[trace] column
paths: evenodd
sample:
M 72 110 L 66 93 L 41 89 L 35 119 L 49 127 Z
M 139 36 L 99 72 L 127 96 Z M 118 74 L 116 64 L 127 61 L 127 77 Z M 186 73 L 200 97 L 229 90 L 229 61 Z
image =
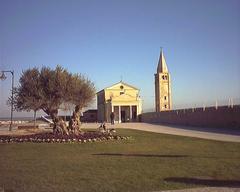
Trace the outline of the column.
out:
M 132 106 L 130 104 L 129 108 L 130 106 L 130 118 L 129 120 L 131 123 L 132 119 Z
M 119 123 L 121 123 L 121 106 L 119 104 Z
M 106 108 L 105 115 L 106 113 L 105 121 L 108 122 L 109 122 L 109 109 L 110 111 L 109 106 L 111 104 L 107 103 L 106 104 Z
M 139 111 L 139 102 L 136 106 L 136 114 L 138 117 Z

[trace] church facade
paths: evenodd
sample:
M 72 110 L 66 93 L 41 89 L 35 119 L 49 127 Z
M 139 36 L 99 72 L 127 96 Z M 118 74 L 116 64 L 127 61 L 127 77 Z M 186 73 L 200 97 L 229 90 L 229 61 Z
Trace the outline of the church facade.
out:
M 103 121 L 108 122 L 110 122 L 110 115 L 113 111 L 114 115 L 114 121 L 119 123 L 124 122 L 131 122 L 138 121 L 138 115 L 142 113 L 142 101 L 140 98 L 139 93 L 139 89 L 135 87 L 124 82 L 120 81 L 120 82 L 113 85 L 102 90 L 97 93 L 97 101 L 98 117 L 98 121 L 103 122 Z
M 171 110 L 172 109 L 172 105 L 171 86 L 171 79 L 170 74 L 168 71 L 168 70 L 165 58 L 163 52 L 163 51 L 161 48 L 160 55 L 158 64 L 157 69 L 157 71 L 155 75 L 155 108 L 156 112 Z

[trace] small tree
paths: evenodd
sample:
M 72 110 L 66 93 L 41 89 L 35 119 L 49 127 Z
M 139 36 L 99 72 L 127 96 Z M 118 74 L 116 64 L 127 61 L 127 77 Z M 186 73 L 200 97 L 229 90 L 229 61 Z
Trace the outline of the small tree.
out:
M 69 73 L 61 67 L 57 66 L 55 70 L 51 70 L 51 69 L 47 67 L 43 67 L 40 72 L 40 76 L 39 76 L 41 88 L 42 88 L 42 100 L 43 98 L 41 109 L 46 113 L 51 116 L 52 119 L 54 123 L 54 129 L 56 128 L 56 124 L 57 124 L 59 120 L 58 115 L 58 108 L 59 110 L 61 104 L 65 101 L 65 98 L 67 90 L 68 79 Z
M 81 125 L 80 118 L 81 112 L 83 108 L 88 106 L 93 100 L 95 96 L 95 87 L 93 83 L 87 78 L 79 74 L 77 74 L 72 76 L 70 85 L 69 98 L 71 103 L 75 104 L 75 110 L 73 113 L 72 119 L 70 122 L 70 128 L 74 130 L 76 129 L 72 127 L 75 121 L 75 126 L 77 126 L 77 129 L 80 130 L 80 123 Z
M 39 72 L 37 68 L 32 68 L 34 69 L 24 71 L 19 81 L 20 82 L 20 86 L 18 88 L 14 88 L 13 93 L 14 93 L 13 104 L 15 110 L 20 111 L 24 110 L 29 111 L 33 110 L 34 112 L 34 127 L 36 124 L 36 112 L 41 109 L 42 102 L 41 89 L 40 83 L 39 80 Z M 8 101 L 8 104 L 11 104 L 11 96 Z

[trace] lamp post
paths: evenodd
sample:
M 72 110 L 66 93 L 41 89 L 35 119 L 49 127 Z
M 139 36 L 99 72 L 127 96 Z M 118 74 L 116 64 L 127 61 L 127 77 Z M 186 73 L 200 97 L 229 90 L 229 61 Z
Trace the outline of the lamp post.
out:
M 14 71 L 6 70 L 8 71 L 1 71 L 0 79 L 3 80 L 5 80 L 7 78 L 4 73 L 11 73 L 12 77 L 12 84 L 11 99 L 11 121 L 9 129 L 9 131 L 12 131 L 13 117 L 13 95 L 14 81 Z

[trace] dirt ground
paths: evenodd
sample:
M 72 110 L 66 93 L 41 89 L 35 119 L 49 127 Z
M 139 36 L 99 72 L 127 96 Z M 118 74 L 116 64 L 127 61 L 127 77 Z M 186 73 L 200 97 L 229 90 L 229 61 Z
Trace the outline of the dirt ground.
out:
M 18 126 L 22 126 L 27 125 L 33 126 L 33 124 L 31 123 L 27 123 L 23 124 L 13 124 L 12 131 L 9 131 L 9 125 L 0 125 L 0 135 L 9 135 L 16 136 L 25 135 L 29 135 L 37 133 L 52 132 L 52 129 L 46 127 L 34 128 L 22 129 L 18 129 Z

